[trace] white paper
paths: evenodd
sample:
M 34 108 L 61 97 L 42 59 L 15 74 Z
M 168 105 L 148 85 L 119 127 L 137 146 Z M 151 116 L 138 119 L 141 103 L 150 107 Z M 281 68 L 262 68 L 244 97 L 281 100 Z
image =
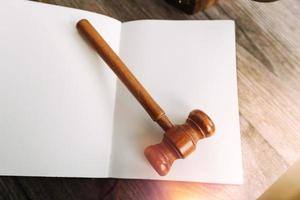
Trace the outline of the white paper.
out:
M 234 25 L 231 21 L 164 21 L 148 20 L 131 22 L 122 24 L 117 20 L 104 16 L 84 11 L 38 3 L 12 0 L 3 2 L 0 8 L 0 91 L 0 175 L 43 176 L 86 177 L 109 177 L 172 180 L 238 184 L 242 182 L 242 167 L 239 129 L 236 72 Z M 161 141 L 163 132 L 152 120 L 122 84 L 118 83 L 115 76 L 93 49 L 81 38 L 74 25 L 82 18 L 88 18 L 96 28 L 133 71 L 174 122 L 180 124 L 185 121 L 190 111 L 197 108 L 206 112 L 215 122 L 217 130 L 215 135 L 198 143 L 196 152 L 184 160 L 176 161 L 169 174 L 164 177 L 159 177 L 144 157 L 143 152 L 146 147 Z
M 46 176 L 85 177 L 104 177 L 108 175 L 111 144 L 111 135 L 112 129 L 116 79 L 114 75 L 98 56 L 79 35 L 75 27 L 77 21 L 83 18 L 88 18 L 97 28 L 114 49 L 118 51 L 121 26 L 119 21 L 103 16 L 82 11 L 32 2 L 16 1 L 1 2 L 0 13 L 0 147 L 0 175 Z
M 114 126 L 113 152 L 110 175 L 114 177 L 151 179 L 239 184 L 243 181 L 240 139 L 236 72 L 234 23 L 230 21 L 159 21 L 149 20 L 124 23 L 122 27 L 122 33 L 120 55 L 144 85 L 176 124 L 182 124 L 193 109 L 200 109 L 206 112 L 213 120 L 216 126 L 216 133 L 211 137 L 198 142 L 197 150 L 184 160 L 175 161 L 169 174 L 161 178 L 152 168 L 143 155 L 143 151 L 147 146 L 161 142 L 163 131 L 152 122 L 150 118 L 138 103 L 120 83 L 117 86 L 117 93 Z

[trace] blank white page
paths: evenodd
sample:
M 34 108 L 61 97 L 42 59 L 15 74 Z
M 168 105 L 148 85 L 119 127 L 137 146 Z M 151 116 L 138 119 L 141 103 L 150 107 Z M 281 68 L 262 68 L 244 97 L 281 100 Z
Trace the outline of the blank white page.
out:
M 184 160 L 176 160 L 168 176 L 161 177 L 154 171 L 144 156 L 143 151 L 147 146 L 161 142 L 164 132 L 154 123 L 143 109 L 122 84 L 117 84 L 117 91 L 114 126 L 113 150 L 110 175 L 114 177 L 152 179 L 187 181 L 236 184 L 242 183 L 242 168 L 237 89 L 235 43 L 235 30 L 233 21 L 163 21 L 150 20 L 123 23 L 120 50 L 120 54 L 133 72 L 176 124 L 183 124 L 191 110 L 198 108 L 206 112 L 216 124 L 216 133 L 211 137 L 198 142 L 196 151 Z
M 111 147 L 112 122 L 114 109 L 116 80 L 114 74 L 104 64 L 94 50 L 90 48 L 78 33 L 75 26 L 78 20 L 85 18 L 89 19 L 114 49 L 118 51 L 121 27 L 121 23 L 111 18 L 83 11 L 27 1 L 1 1 L 0 12 L 0 138 L 0 175 L 45 176 L 88 177 L 107 177 L 109 168 L 109 159 Z

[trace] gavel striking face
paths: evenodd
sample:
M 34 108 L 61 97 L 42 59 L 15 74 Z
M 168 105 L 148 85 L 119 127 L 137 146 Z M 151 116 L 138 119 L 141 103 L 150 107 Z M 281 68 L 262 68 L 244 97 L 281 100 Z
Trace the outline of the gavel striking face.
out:
M 199 140 L 210 136 L 214 133 L 215 129 L 214 123 L 212 121 L 205 113 L 199 110 L 195 110 L 190 113 L 185 123 L 181 125 L 173 125 L 164 112 L 130 71 L 128 68 L 89 22 L 88 20 L 84 19 L 77 22 L 77 28 L 81 34 L 85 37 L 92 46 L 98 53 L 112 70 L 141 104 L 151 117 L 165 132 L 161 143 L 147 147 L 144 152 L 145 156 L 156 171 L 163 176 L 168 173 L 173 163 L 177 159 L 181 159 L 186 157 L 196 149 L 196 145 Z
M 211 136 L 215 132 L 215 127 L 211 119 L 203 112 L 199 110 L 194 110 L 189 114 L 188 118 L 184 124 L 180 125 L 176 125 L 167 130 L 164 135 L 162 142 L 158 144 L 150 146 L 145 149 L 145 155 L 155 170 L 162 176 L 166 175 L 169 171 L 174 161 L 177 159 L 185 158 L 190 154 L 196 149 L 196 143 L 201 139 Z

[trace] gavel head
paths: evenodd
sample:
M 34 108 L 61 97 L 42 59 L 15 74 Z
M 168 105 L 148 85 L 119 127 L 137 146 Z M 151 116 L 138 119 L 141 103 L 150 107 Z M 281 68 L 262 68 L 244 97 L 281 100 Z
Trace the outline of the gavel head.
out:
M 166 175 L 169 171 L 173 163 L 177 159 L 181 159 L 186 157 L 194 151 L 196 147 L 196 143 L 201 139 L 211 136 L 215 132 L 215 128 L 214 124 L 210 118 L 203 112 L 199 110 L 194 110 L 189 114 L 188 118 L 184 124 L 180 125 L 176 125 L 171 128 L 165 132 L 162 142 L 158 144 L 149 146 L 145 149 L 144 153 L 146 157 L 154 169 L 162 176 Z

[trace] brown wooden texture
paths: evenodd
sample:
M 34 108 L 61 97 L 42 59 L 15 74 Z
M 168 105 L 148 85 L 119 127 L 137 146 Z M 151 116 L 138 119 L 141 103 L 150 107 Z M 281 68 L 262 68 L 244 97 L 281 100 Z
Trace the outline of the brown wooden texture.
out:
M 240 186 L 156 181 L 133 180 L 97 179 L 34 178 L 18 177 L 0 177 L 0 200 L 23 199 L 56 199 L 61 200 L 78 199 L 165 200 L 192 200 L 196 199 L 215 200 L 240 200 L 255 199 L 283 173 L 289 166 L 295 162 L 300 155 L 300 66 L 300 0 L 284 0 L 271 3 L 259 3 L 248 0 L 220 0 L 218 5 L 192 16 L 187 15 L 177 10 L 162 0 L 155 0 L 149 1 L 139 0 L 40 0 L 48 3 L 83 9 L 108 15 L 123 21 L 152 18 L 157 19 L 233 19 L 236 23 L 237 49 L 238 80 L 240 117 L 244 173 L 244 184 Z

